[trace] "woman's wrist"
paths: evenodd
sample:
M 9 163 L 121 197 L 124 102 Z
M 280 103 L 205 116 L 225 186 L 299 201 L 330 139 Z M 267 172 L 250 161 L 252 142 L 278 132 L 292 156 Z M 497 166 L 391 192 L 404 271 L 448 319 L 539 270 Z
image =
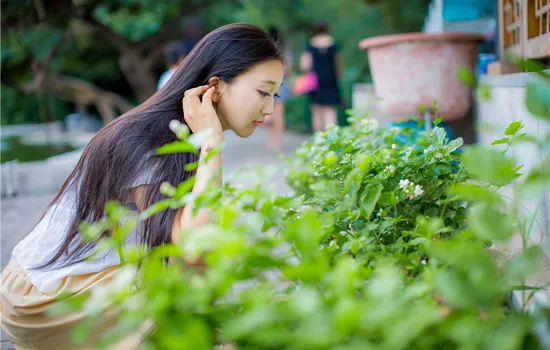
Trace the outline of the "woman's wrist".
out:
M 219 133 L 213 133 L 205 138 L 202 143 L 201 148 L 202 149 L 211 149 L 216 147 L 223 143 L 224 139 L 223 131 Z

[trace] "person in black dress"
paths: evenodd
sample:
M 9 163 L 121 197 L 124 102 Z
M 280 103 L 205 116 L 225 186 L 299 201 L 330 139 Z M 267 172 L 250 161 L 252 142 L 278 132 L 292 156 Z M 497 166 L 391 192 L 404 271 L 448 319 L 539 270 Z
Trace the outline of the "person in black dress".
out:
M 323 131 L 329 124 L 337 124 L 337 108 L 341 103 L 341 98 L 338 86 L 338 79 L 342 71 L 343 61 L 339 45 L 332 36 L 328 35 L 328 25 L 325 23 L 318 23 L 313 26 L 314 35 L 310 39 L 307 46 L 307 50 L 303 53 L 300 59 L 300 66 L 303 71 L 312 71 L 316 73 L 319 81 L 319 88 L 315 91 L 309 94 L 312 112 L 312 124 L 314 132 Z

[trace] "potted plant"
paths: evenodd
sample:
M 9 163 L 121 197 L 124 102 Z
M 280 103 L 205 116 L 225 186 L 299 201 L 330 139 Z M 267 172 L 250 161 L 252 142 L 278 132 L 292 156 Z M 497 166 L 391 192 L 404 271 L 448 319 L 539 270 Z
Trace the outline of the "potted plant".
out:
M 443 120 L 456 120 L 465 116 L 471 104 L 471 88 L 461 83 L 457 77 L 457 71 L 461 66 L 474 70 L 476 62 L 478 43 L 483 40 L 483 36 L 475 34 L 453 33 L 430 34 L 424 33 L 407 33 L 369 38 L 360 42 L 359 46 L 362 50 L 367 51 L 377 97 L 379 97 L 378 111 L 382 116 L 391 120 L 397 120 L 407 116 L 413 116 L 419 113 L 419 106 L 432 106 L 434 99 L 439 102 L 438 111 Z

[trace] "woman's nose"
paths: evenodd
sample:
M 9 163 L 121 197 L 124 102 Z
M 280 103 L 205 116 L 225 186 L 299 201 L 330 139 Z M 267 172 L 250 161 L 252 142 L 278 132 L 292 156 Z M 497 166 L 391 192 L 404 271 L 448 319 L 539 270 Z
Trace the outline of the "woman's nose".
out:
M 262 110 L 262 114 L 266 116 L 274 113 L 275 99 L 273 99 L 273 101 L 267 103 Z

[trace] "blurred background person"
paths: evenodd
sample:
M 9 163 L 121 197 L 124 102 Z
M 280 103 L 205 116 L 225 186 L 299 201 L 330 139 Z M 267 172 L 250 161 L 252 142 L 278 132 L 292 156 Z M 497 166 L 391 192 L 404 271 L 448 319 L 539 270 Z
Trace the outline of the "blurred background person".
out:
M 343 57 L 340 51 L 340 46 L 328 32 L 328 24 L 323 22 L 319 22 L 313 25 L 313 35 L 308 42 L 306 51 L 301 55 L 300 62 L 300 68 L 307 72 L 312 71 L 317 74 L 318 82 L 318 88 L 314 91 L 309 93 L 311 107 L 313 132 L 323 131 L 329 124 L 337 124 L 337 108 L 341 103 L 340 91 L 338 85 L 338 80 L 343 70 Z
M 170 79 L 174 73 L 176 69 L 184 59 L 187 53 L 184 45 L 180 42 L 172 42 L 167 44 L 164 50 L 164 55 L 165 63 L 168 68 L 161 76 L 158 81 L 157 90 L 160 90 Z
M 268 32 L 274 40 L 279 43 L 283 52 L 285 60 L 284 65 L 285 80 L 279 91 L 277 99 L 275 101 L 275 106 L 274 113 L 267 120 L 267 124 L 270 130 L 269 136 L 267 140 L 267 148 L 273 151 L 282 151 L 283 137 L 285 126 L 285 103 L 291 96 L 291 92 L 288 83 L 288 78 L 291 74 L 292 60 L 292 53 L 285 45 L 284 41 L 280 35 L 277 27 L 271 27 Z

